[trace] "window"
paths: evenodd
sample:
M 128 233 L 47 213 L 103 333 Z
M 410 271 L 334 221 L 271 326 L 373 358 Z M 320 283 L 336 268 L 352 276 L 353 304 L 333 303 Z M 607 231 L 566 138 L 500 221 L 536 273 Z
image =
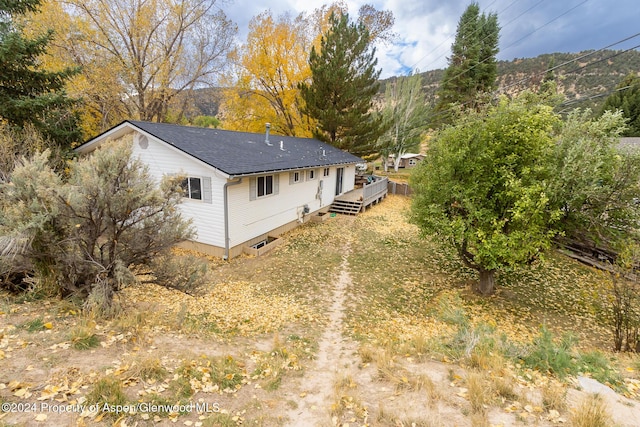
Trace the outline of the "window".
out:
M 279 175 L 263 175 L 265 176 L 251 177 L 250 180 L 250 187 L 249 196 L 250 200 L 255 200 L 259 198 L 266 198 L 270 196 L 278 194 L 279 180 Z
M 330 168 L 324 168 L 323 175 L 324 177 L 328 177 L 330 172 Z
M 202 187 L 200 178 L 192 177 L 188 177 L 183 180 L 181 184 L 184 193 L 184 197 L 189 199 L 202 200 Z
M 316 171 L 314 170 L 309 170 L 307 173 L 307 180 L 314 180 L 316 177 Z
M 297 172 L 291 172 L 290 175 L 290 184 L 293 184 L 301 182 L 303 176 L 300 171 L 295 171 Z
M 257 177 L 257 197 L 262 197 L 273 194 L 274 190 L 273 181 L 273 175 L 269 175 L 267 176 Z

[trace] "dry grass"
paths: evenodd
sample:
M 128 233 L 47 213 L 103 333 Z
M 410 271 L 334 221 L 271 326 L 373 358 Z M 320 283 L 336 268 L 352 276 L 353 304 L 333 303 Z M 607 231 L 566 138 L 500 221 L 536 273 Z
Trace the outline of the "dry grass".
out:
M 471 371 L 467 374 L 466 382 L 468 393 L 468 399 L 473 413 L 485 413 L 486 410 L 491 402 L 492 391 L 491 388 L 491 381 L 486 374 Z
M 73 347 L 78 350 L 84 350 L 96 347 L 101 343 L 95 332 L 96 325 L 95 321 L 86 319 L 80 321 L 77 325 L 71 328 L 69 332 L 69 339 L 71 342 Z
M 383 404 L 380 404 L 374 417 L 375 423 L 371 424 L 376 426 L 393 427 L 403 426 L 420 427 L 441 427 L 447 424 L 445 419 L 436 411 L 425 413 L 418 417 L 413 417 L 405 415 L 406 414 L 399 415 L 395 412 L 384 408 Z
M 162 364 L 159 358 L 155 357 L 143 357 L 134 361 L 127 372 L 130 377 L 139 378 L 145 381 L 155 382 L 164 380 L 168 376 L 169 372 Z
M 576 409 L 571 411 L 570 422 L 572 427 L 610 427 L 614 425 L 606 403 L 598 394 L 591 394 L 584 398 L 580 403 Z
M 358 395 L 358 386 L 351 375 L 347 374 L 340 374 L 334 382 L 332 402 L 329 412 L 332 417 L 342 418 L 343 417 L 357 419 L 367 419 L 368 412 Z
M 491 388 L 496 396 L 503 398 L 507 400 L 516 400 L 520 397 L 515 388 L 515 379 L 510 376 L 491 376 Z
M 160 309 L 156 306 L 150 306 L 142 308 L 132 307 L 131 309 L 123 310 L 114 318 L 114 328 L 116 331 L 126 335 L 127 339 L 132 342 L 140 342 L 145 338 L 149 325 L 158 323 L 154 315 Z
M 545 412 L 559 411 L 564 419 L 569 419 L 564 385 L 552 388 L 541 374 L 518 365 L 499 339 L 504 334 L 510 343 L 528 345 L 543 320 L 554 325 L 555 336 L 567 329 L 587 337 L 597 337 L 601 327 L 586 312 L 595 275 L 573 263 L 551 256 L 549 263 L 499 276 L 498 292 L 490 298 L 481 298 L 466 291 L 475 274 L 462 268 L 454 255 L 435 241 L 421 238 L 415 227 L 407 223 L 402 213 L 409 201 L 393 197 L 357 217 L 336 217 L 318 225 L 308 224 L 283 237 L 287 242 L 261 258 L 242 257 L 219 265 L 212 273 L 212 287 L 203 298 L 194 298 L 150 285 L 128 289 L 121 295 L 127 308 L 112 319 L 98 319 L 98 327 L 63 303 L 17 302 L 0 294 L 0 363 L 11 368 L 0 372 L 0 401 L 35 402 L 47 385 L 61 390 L 54 398 L 66 401 L 91 394 L 96 379 L 113 378 L 113 384 L 103 384 L 106 396 L 119 397 L 115 381 L 133 399 L 152 402 L 204 400 L 219 402 L 226 412 L 204 419 L 204 425 L 281 425 L 295 403 L 291 397 L 310 392 L 304 370 L 313 364 L 318 339 L 327 324 L 328 299 L 327 286 L 335 277 L 345 255 L 352 280 L 347 288 L 343 330 L 356 338 L 360 347 L 351 367 L 322 393 L 330 397 L 319 406 L 319 419 L 327 419 L 329 410 L 351 425 L 412 426 L 490 425 L 492 414 L 510 418 L 516 426 L 526 422 L 505 408 L 513 407 L 520 412 L 542 400 Z M 104 345 L 88 353 L 68 348 L 69 331 L 76 331 L 71 341 L 81 342 L 84 336 L 98 335 Z M 582 404 L 580 411 L 594 412 L 594 421 L 607 412 L 592 402 Z M 178 414 L 176 424 L 198 423 L 198 414 Z M 34 332 L 14 327 L 38 317 Z M 0 424 L 30 425 L 7 414 Z M 345 239 L 355 242 L 347 255 L 338 251 Z M 71 372 L 52 381 L 39 372 Z M 527 417 L 526 425 L 547 426 L 539 413 L 537 421 Z M 147 425 L 139 416 L 126 420 L 128 425 Z M 29 386 L 30 400 L 15 396 Z M 576 417 L 572 422 L 577 427 L 592 427 Z M 65 418 L 51 421 L 51 425 L 70 425 Z M 457 394 L 465 387 L 468 403 Z M 135 386 L 125 382 L 131 378 L 140 379 Z M 118 341 L 109 340 L 120 335 L 127 337 Z M 594 341 L 580 341 L 587 348 Z M 52 321 L 52 329 L 41 328 Z M 439 371 L 426 370 L 434 365 Z
M 542 387 L 541 392 L 542 402 L 543 406 L 547 411 L 549 410 L 564 411 L 567 407 L 567 403 L 566 399 L 567 395 L 567 389 L 566 385 L 555 380 L 551 380 Z

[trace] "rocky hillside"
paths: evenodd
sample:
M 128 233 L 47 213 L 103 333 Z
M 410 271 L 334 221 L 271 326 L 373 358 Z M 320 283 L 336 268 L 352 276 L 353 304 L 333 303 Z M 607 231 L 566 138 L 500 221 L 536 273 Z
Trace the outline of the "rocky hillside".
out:
M 510 61 L 498 61 L 498 85 L 500 93 L 515 94 L 526 88 L 537 88 L 549 69 L 554 68 L 553 73 L 558 85 L 558 91 L 566 96 L 565 106 L 572 108 L 577 107 L 598 110 L 606 97 L 611 93 L 625 76 L 632 72 L 640 73 L 640 51 L 622 51 L 605 50 L 601 51 L 586 51 L 578 53 L 562 53 L 544 54 L 534 58 L 521 58 Z M 423 82 L 427 97 L 432 103 L 435 99 L 435 95 L 444 74 L 444 70 L 440 69 L 422 73 Z M 383 84 L 387 82 L 392 79 L 386 79 Z M 380 93 L 384 93 L 383 86 Z

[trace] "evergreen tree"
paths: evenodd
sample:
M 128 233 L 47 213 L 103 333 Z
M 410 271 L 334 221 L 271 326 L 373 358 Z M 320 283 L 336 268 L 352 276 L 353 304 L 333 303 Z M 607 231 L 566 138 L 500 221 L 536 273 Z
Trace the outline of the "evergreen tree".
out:
M 455 40 L 452 46 L 452 55 L 448 60 L 448 65 L 438 92 L 438 98 L 434 113 L 434 124 L 446 123 L 450 121 L 451 116 L 448 112 L 453 104 L 459 104 L 465 107 L 475 107 L 479 95 L 494 90 L 496 86 L 497 68 L 496 56 L 498 52 L 499 30 L 497 16 L 494 12 L 488 15 L 481 14 L 478 3 L 472 3 L 466 9 L 459 21 Z
M 0 4 L 0 117 L 13 127 L 21 129 L 30 123 L 45 136 L 66 147 L 81 138 L 77 116 L 72 110 L 75 101 L 67 97 L 64 87 L 68 79 L 77 73 L 77 68 L 54 72 L 39 69 L 39 57 L 44 54 L 53 36 L 52 30 L 31 39 L 27 38 L 23 35 L 21 25 L 16 23 L 16 18 L 28 12 L 36 12 L 42 0 L 2 0 Z
M 310 84 L 302 83 L 300 87 L 302 97 L 306 104 L 304 112 L 319 123 L 313 133 L 318 139 L 359 156 L 368 156 L 376 151 L 375 145 L 378 138 L 384 131 L 382 117 L 372 115 L 372 100 L 378 90 L 380 70 L 376 70 L 375 48 L 370 48 L 370 35 L 364 24 L 350 23 L 348 14 L 333 15 L 330 16 L 331 28 L 322 38 L 320 52 L 312 47 L 309 60 L 312 75 Z
M 640 137 L 640 77 L 633 73 L 623 79 L 623 80 L 618 86 L 616 91 L 607 98 L 602 108 L 602 112 L 608 111 L 621 110 L 623 115 L 627 120 L 628 128 L 624 131 L 623 136 L 630 137 Z

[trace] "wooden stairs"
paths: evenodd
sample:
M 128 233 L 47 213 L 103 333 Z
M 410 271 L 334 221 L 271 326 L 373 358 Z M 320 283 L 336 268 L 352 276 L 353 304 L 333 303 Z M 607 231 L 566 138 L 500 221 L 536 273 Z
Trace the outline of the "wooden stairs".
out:
M 363 204 L 362 200 L 353 201 L 343 200 L 335 200 L 329 208 L 329 212 L 352 215 L 356 215 L 362 211 Z

